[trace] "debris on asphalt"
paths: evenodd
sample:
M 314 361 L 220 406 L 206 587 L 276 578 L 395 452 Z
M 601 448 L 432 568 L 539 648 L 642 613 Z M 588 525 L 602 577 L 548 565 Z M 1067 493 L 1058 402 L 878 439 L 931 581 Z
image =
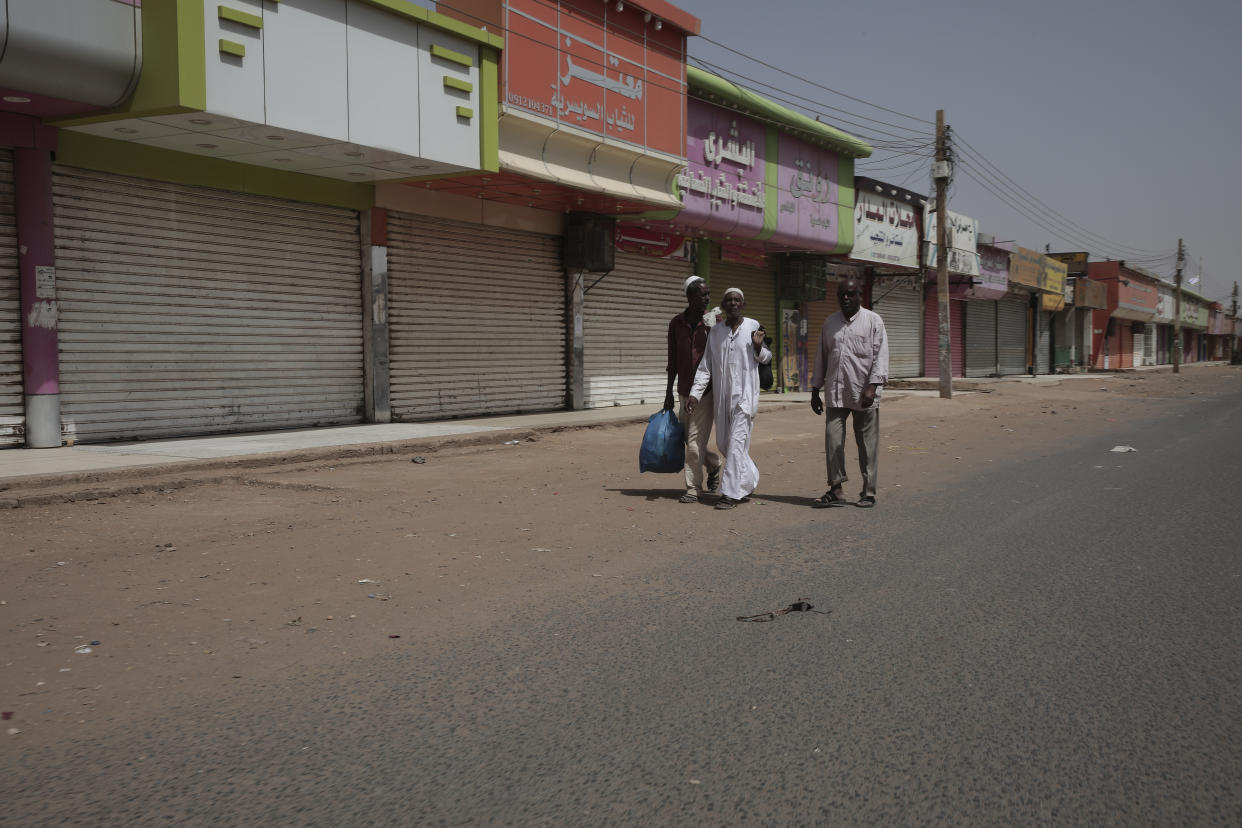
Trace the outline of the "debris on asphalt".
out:
M 411 462 L 415 464 L 426 464 L 426 459 L 422 456 L 416 456 L 412 458 Z
M 6 721 L 12 719 L 14 714 L 10 711 L 6 711 L 4 712 L 0 712 L 0 720 L 4 720 Z
M 89 654 L 92 652 L 92 648 L 88 645 L 78 645 L 74 651 L 77 654 Z
M 392 634 L 388 635 L 389 640 L 390 639 L 400 639 L 401 637 L 400 635 Z
M 812 612 L 818 614 L 830 614 L 831 610 L 816 610 L 813 605 L 805 599 L 800 599 L 782 609 L 745 616 L 737 616 L 736 620 L 742 622 L 769 622 L 780 616 L 795 612 Z
M 380 583 L 376 580 L 368 578 L 364 578 L 357 581 L 358 584 L 377 584 Z
M 100 646 L 101 642 L 98 640 L 94 640 L 90 642 L 91 647 L 92 646 Z
M 366 597 L 373 599 L 377 599 L 382 601 L 386 601 L 390 600 L 390 595 L 387 593 L 371 593 Z
M 1111 452 L 1120 453 L 1133 452 L 1137 452 L 1137 449 L 1131 446 L 1127 445 L 1117 445 L 1110 450 Z
M 290 626 L 299 626 L 302 624 L 303 620 L 301 616 L 297 616 L 299 617 L 285 623 Z
M 519 440 L 512 440 L 510 441 L 506 441 L 502 444 L 507 445 L 519 445 L 521 441 Z

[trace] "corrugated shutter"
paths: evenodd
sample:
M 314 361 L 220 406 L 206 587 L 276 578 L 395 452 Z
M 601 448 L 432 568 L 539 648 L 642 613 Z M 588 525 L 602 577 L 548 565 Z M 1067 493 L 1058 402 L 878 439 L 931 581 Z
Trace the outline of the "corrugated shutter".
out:
M 429 420 L 486 414 L 563 409 L 566 391 L 564 278 L 560 263 L 561 237 L 389 212 L 389 282 L 390 402 L 394 420 Z
M 1019 298 L 1008 298 L 997 301 L 997 331 L 1001 375 L 1014 375 L 1026 373 L 1026 347 L 1028 306 L 1026 300 Z
M 657 258 L 617 250 L 614 270 L 588 292 L 584 300 L 584 404 L 588 409 L 618 405 L 662 403 L 667 383 L 667 335 L 670 319 L 686 307 L 684 281 L 694 268 L 686 261 Z M 713 291 L 712 302 L 719 303 L 719 291 Z
M 779 315 L 775 276 L 771 271 L 733 263 L 714 261 L 711 265 L 709 281 L 714 305 L 719 305 L 727 288 L 736 287 L 743 291 L 745 299 L 744 315 L 757 320 L 776 341 Z
M 996 302 L 987 300 L 973 300 L 966 303 L 965 341 L 966 357 L 965 376 L 970 377 L 987 377 L 995 374 L 997 370 L 997 346 Z
M 54 167 L 54 199 L 60 323 L 62 417 L 71 436 L 82 442 L 351 423 L 362 419 L 362 364 L 358 216 L 350 210 Z
M 921 375 L 922 363 L 922 286 L 896 286 L 886 285 L 884 280 L 878 280 L 873 287 L 873 310 L 883 318 L 889 346 L 889 378 L 917 377 Z
M 939 376 L 939 308 L 936 294 L 930 292 L 927 297 L 924 315 L 924 357 L 928 376 L 934 377 Z M 963 339 L 964 333 L 964 301 L 951 299 L 949 303 L 950 317 L 950 341 L 951 375 L 955 377 L 964 377 L 964 364 L 965 356 Z
M 840 310 L 836 292 L 837 282 L 828 282 L 828 293 L 825 299 L 807 303 L 808 333 L 808 346 L 810 350 L 812 367 L 814 362 L 814 356 L 817 352 L 824 322 L 832 314 Z
M 1038 310 L 1036 313 L 1038 321 L 1038 333 L 1036 349 L 1036 358 L 1035 362 L 1037 374 L 1051 374 L 1050 360 L 1051 348 L 1051 315 L 1048 311 Z
M 20 288 L 16 245 L 15 199 L 12 152 L 0 149 L 0 447 L 20 446 L 24 443 L 24 404 L 21 326 Z

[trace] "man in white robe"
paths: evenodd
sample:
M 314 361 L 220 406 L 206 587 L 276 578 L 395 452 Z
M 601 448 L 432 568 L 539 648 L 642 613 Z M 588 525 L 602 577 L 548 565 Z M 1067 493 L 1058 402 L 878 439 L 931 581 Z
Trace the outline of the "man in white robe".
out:
M 758 365 L 771 363 L 772 353 L 764 344 L 765 329 L 756 320 L 742 316 L 745 300 L 741 289 L 729 288 L 724 294 L 722 305 L 726 319 L 711 329 L 704 354 L 698 366 L 688 405 L 691 412 L 710 387 L 714 406 L 717 446 L 725 458 L 720 487 L 721 494 L 716 509 L 730 509 L 754 491 L 759 481 L 759 472 L 749 454 L 751 434 L 758 405 L 759 385 Z

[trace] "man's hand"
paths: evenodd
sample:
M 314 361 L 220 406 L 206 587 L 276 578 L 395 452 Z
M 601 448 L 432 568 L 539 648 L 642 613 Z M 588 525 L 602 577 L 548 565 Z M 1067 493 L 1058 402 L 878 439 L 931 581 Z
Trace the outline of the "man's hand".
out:
M 862 392 L 860 403 L 863 408 L 868 408 L 872 406 L 876 398 L 877 386 L 874 384 L 868 384 Z
M 686 402 L 687 414 L 693 414 L 695 408 L 698 402 L 698 398 L 693 396 L 689 396 Z
M 759 327 L 752 335 L 752 341 L 756 354 L 760 352 L 763 345 L 766 332 L 763 327 Z
M 810 404 L 811 408 L 815 415 L 822 415 L 824 408 L 818 389 L 813 389 Z
M 674 395 L 670 389 L 666 394 L 663 407 L 664 410 L 670 411 L 674 410 L 675 404 Z

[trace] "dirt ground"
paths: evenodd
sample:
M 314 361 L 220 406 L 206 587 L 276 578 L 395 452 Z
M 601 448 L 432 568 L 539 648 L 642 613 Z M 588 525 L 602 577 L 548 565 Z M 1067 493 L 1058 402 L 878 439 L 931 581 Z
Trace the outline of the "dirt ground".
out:
M 865 541 L 866 525 L 900 513 L 902 498 L 943 487 L 990 462 L 1049 451 L 1066 435 L 1104 434 L 1136 413 L 1155 413 L 1174 399 L 1221 393 L 1241 381 L 1238 368 L 1209 368 L 996 385 L 991 393 L 957 394 L 951 401 L 892 393 L 882 405 L 879 506 L 872 510 L 807 508 L 825 487 L 822 422 L 804 406 L 760 414 L 751 450 L 763 477 L 754 499 L 730 512 L 679 503 L 680 477 L 637 473 L 641 424 L 527 435 L 519 445 L 503 445 L 505 433 L 477 445 L 443 444 L 419 451 L 423 464 L 402 453 L 201 472 L 136 472 L 94 486 L 93 498 L 3 510 L 0 543 L 0 744 L 50 745 L 79 737 L 119 732 L 169 703 L 210 705 L 212 699 L 279 681 L 284 670 L 357 661 L 396 646 L 447 647 L 456 636 L 507 622 L 523 610 L 600 579 L 623 579 L 672 555 L 702 554 L 752 540 L 786 522 L 819 521 Z M 178 478 L 167 488 L 131 493 L 158 473 Z M 857 468 L 852 444 L 847 462 Z

